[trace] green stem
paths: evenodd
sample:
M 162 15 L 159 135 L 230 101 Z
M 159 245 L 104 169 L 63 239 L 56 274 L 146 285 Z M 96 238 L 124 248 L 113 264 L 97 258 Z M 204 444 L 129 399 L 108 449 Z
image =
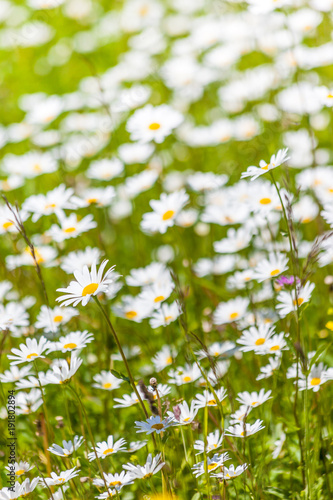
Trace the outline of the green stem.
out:
M 111 322 L 104 308 L 100 302 L 97 296 L 93 296 L 94 300 L 101 311 L 106 321 L 115 340 L 122 358 L 126 368 L 131 385 L 137 397 L 142 409 L 146 419 L 150 418 L 149 417 L 148 413 L 142 399 L 140 394 L 137 388 L 133 377 L 119 339 Z

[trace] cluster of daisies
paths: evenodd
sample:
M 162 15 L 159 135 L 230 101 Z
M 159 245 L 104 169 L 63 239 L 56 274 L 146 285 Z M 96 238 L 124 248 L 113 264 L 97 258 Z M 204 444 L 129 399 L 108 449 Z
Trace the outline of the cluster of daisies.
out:
M 102 0 L 28 0 L 24 6 L 9 0 L 0 0 L 0 51 L 14 53 L 15 86 L 3 70 L 5 125 L 0 126 L 0 257 L 0 381 L 3 389 L 14 388 L 18 452 L 14 466 L 15 486 L 2 485 L 0 500 L 14 500 L 32 494 L 43 500 L 90 498 L 160 499 L 189 498 L 238 498 L 300 495 L 308 499 L 330 495 L 329 479 L 316 482 L 315 477 L 326 476 L 331 457 L 327 443 L 331 439 L 328 419 L 333 375 L 328 347 L 333 325 L 330 291 L 333 284 L 333 176 L 331 140 L 333 85 L 328 72 L 333 62 L 332 0 L 227 0 L 221 3 L 204 0 L 127 0 L 110 5 Z M 4 398 L 0 407 L 0 422 L 5 434 L 8 414 Z M 39 79 L 38 92 L 30 90 L 31 73 Z M 22 61 L 34 61 L 27 69 Z

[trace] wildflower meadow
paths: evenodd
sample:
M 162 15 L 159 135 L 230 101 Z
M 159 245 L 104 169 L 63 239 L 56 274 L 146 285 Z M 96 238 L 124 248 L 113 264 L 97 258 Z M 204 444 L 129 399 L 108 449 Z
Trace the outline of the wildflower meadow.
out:
M 112 498 L 125 500 L 333 500 L 332 400 L 333 360 L 333 0 L 0 0 L 0 461 L 0 500 L 87 500 Z

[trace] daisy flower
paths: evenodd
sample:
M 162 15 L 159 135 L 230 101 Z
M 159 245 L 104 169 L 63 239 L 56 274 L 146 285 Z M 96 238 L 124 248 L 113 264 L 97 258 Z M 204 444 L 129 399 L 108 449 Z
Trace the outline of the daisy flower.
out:
M 162 347 L 162 348 L 154 357 L 152 360 L 156 372 L 157 371 L 158 372 L 162 370 L 173 363 L 173 353 L 170 347 L 171 346 L 166 345 Z
M 17 224 L 16 219 L 23 222 L 28 218 L 29 214 L 24 211 L 20 211 L 15 207 L 11 207 L 11 209 L 6 205 L 0 207 L 0 234 L 11 233 L 18 233 L 18 228 Z
M 45 478 L 41 480 L 41 484 L 44 484 L 44 480 L 46 482 L 48 486 L 52 486 L 61 485 L 79 475 L 80 469 L 76 469 L 76 467 L 74 467 L 74 468 L 60 472 L 60 474 L 59 475 L 53 472 L 51 472 L 51 477 L 49 478 Z
M 23 392 L 19 392 L 16 396 L 16 410 L 18 414 L 30 414 L 36 411 L 43 403 L 41 395 L 41 390 L 33 388 L 29 393 Z
M 126 450 L 125 446 L 126 442 L 125 439 L 122 438 L 116 441 L 114 441 L 113 435 L 109 435 L 106 441 L 102 442 L 98 442 L 96 445 L 96 452 L 98 457 L 104 459 L 108 456 L 117 452 Z M 92 461 L 96 459 L 95 451 L 93 451 L 88 454 L 89 461 Z
M 157 143 L 162 143 L 167 136 L 171 134 L 173 129 L 179 126 L 183 120 L 182 114 L 165 104 L 155 107 L 149 104 L 144 107 L 134 112 L 127 122 L 126 129 L 131 135 L 130 136 L 131 140 L 146 143 L 154 140 Z
M 93 216 L 89 214 L 81 219 L 79 220 L 76 214 L 72 212 L 68 218 L 61 217 L 59 220 L 60 226 L 55 224 L 44 234 L 49 237 L 56 242 L 59 243 L 71 238 L 75 238 L 81 234 L 90 230 L 97 227 L 97 223 L 93 220 Z
M 20 496 L 24 497 L 29 495 L 31 493 L 31 491 L 32 493 L 39 483 L 40 479 L 41 478 L 37 477 L 32 479 L 27 478 L 22 482 L 21 487 L 21 494 Z
M 87 266 L 83 267 L 82 271 L 77 270 L 73 273 L 76 281 L 71 281 L 68 287 L 57 289 L 57 291 L 66 293 L 62 296 L 57 298 L 56 301 L 64 303 L 60 306 L 67 306 L 72 304 L 75 308 L 80 302 L 84 306 L 86 306 L 92 296 L 95 296 L 107 290 L 109 284 L 113 282 L 114 277 L 112 276 L 115 266 L 111 268 L 103 275 L 104 270 L 109 260 L 104 260 L 100 266 L 97 273 L 96 262 L 93 262 L 90 272 Z
M 266 354 L 266 347 L 268 340 L 272 337 L 274 333 L 275 327 L 265 323 L 261 323 L 258 327 L 252 326 L 247 330 L 243 331 L 242 336 L 236 342 L 244 347 L 240 347 L 240 350 L 244 352 L 253 351 L 257 354 Z
M 59 350 L 64 353 L 85 348 L 87 344 L 93 341 L 94 336 L 86 330 L 82 332 L 78 331 L 69 333 L 65 336 L 60 337 L 60 339 L 52 344 L 48 352 L 58 351 Z
M 228 453 L 224 453 L 222 454 L 214 454 L 212 458 L 208 457 L 207 458 L 207 469 L 208 473 L 210 473 L 220 467 L 223 468 L 226 461 L 230 460 Z M 205 473 L 205 462 L 203 461 L 196 464 L 192 467 L 193 473 L 195 477 L 199 477 Z
M 93 484 L 98 487 L 104 487 L 106 482 L 109 488 L 110 487 L 114 488 L 118 491 L 119 491 L 123 488 L 122 487 L 126 485 L 133 484 L 133 479 L 128 472 L 123 471 L 119 474 L 120 473 L 111 474 L 103 473 L 105 480 L 105 483 L 104 480 L 100 478 L 93 479 Z
M 29 376 L 28 379 L 22 379 L 16 382 L 16 388 L 18 389 L 22 389 L 39 388 L 40 386 L 44 387 L 44 386 L 49 384 L 49 382 L 44 372 L 39 372 L 38 374 L 38 378 L 34 376 Z
M 273 336 L 272 336 L 266 344 L 266 352 L 269 354 L 276 354 L 274 355 L 280 356 L 282 350 L 288 349 L 286 341 L 284 338 L 284 333 L 282 332 Z
M 31 465 L 27 462 L 21 461 L 19 462 L 15 462 L 14 466 L 15 474 L 18 478 L 19 477 L 25 474 L 29 471 L 33 469 L 36 466 L 32 465 Z M 12 466 L 8 466 L 4 468 L 7 469 L 10 473 L 12 469 Z
M 46 332 L 44 333 L 49 333 L 58 331 L 60 327 L 67 323 L 75 316 L 79 314 L 74 308 L 70 307 L 65 308 L 55 307 L 53 310 L 44 305 L 42 305 L 35 324 L 35 328 L 42 329 Z
M 190 407 L 186 401 L 182 402 L 175 407 L 173 412 L 169 411 L 167 413 L 173 420 L 175 425 L 186 425 L 192 423 L 198 411 L 193 402 L 193 400 Z
M 35 222 L 39 220 L 42 216 L 54 214 L 59 218 L 64 218 L 65 214 L 64 209 L 74 209 L 75 205 L 71 202 L 71 198 L 74 192 L 73 188 L 68 188 L 63 184 L 50 191 L 44 195 L 43 194 L 33 195 L 26 199 L 21 208 L 26 212 L 32 214 L 32 221 Z
M 194 405 L 197 410 L 201 408 L 208 407 L 214 407 L 218 405 L 218 403 L 216 399 L 216 397 L 220 403 L 227 396 L 227 392 L 225 388 L 220 388 L 215 392 L 216 396 L 212 393 L 207 390 L 205 390 L 203 395 L 201 394 L 197 394 L 196 397 L 193 402 Z
M 272 376 L 275 370 L 279 368 L 281 363 L 281 357 L 277 356 L 273 358 L 269 358 L 268 363 L 268 365 L 266 365 L 260 368 L 260 373 L 257 377 L 256 380 L 261 380 L 265 378 L 268 378 Z
M 8 302 L 6 305 L 0 304 L 0 330 L 8 330 L 12 332 L 16 331 L 18 327 L 28 326 L 29 322 L 29 316 L 25 309 L 24 305 L 18 302 Z
M 212 474 L 212 476 L 226 480 L 234 479 L 236 477 L 240 475 L 248 468 L 248 464 L 245 463 L 236 467 L 232 464 L 228 467 L 224 467 L 222 473 Z
M 77 356 L 74 350 L 71 354 L 70 362 L 68 364 L 67 360 L 61 359 L 55 360 L 51 368 L 46 374 L 46 378 L 49 384 L 64 384 L 68 383 L 77 371 L 81 365 L 83 360 L 77 357 Z
M 137 478 L 142 479 L 148 479 L 161 470 L 165 463 L 161 461 L 161 454 L 157 454 L 154 458 L 150 453 L 147 458 L 146 463 L 142 466 L 138 465 L 136 466 L 130 463 L 123 465 L 123 469 L 128 471 L 132 480 Z
M 111 202 L 115 198 L 116 194 L 115 190 L 113 186 L 108 186 L 105 188 L 91 188 L 87 189 L 80 194 L 80 197 L 74 195 L 71 199 L 75 206 L 81 208 L 88 207 L 91 205 L 95 205 L 98 207 L 103 207 L 110 206 Z
M 179 304 L 176 301 L 171 304 L 165 304 L 161 305 L 160 309 L 153 313 L 149 322 L 151 327 L 154 329 L 162 326 L 166 326 L 177 319 L 182 313 L 181 313 Z
M 243 249 L 249 246 L 252 237 L 252 233 L 244 228 L 240 228 L 237 230 L 232 228 L 227 231 L 227 237 L 221 240 L 214 243 L 214 248 L 215 252 L 226 254 L 238 252 Z
M 31 365 L 27 365 L 21 368 L 16 367 L 18 366 L 13 365 L 11 366 L 10 366 L 9 370 L 5 370 L 3 374 L 0 374 L 0 381 L 3 383 L 10 383 L 18 381 L 23 378 L 30 374 L 31 370 Z
M 126 281 L 127 285 L 132 286 L 145 286 L 152 285 L 160 281 L 170 278 L 170 274 L 166 267 L 164 263 L 158 262 L 153 262 L 146 267 L 134 269 L 130 270 L 130 275 L 126 277 Z
M 150 205 L 154 212 L 145 213 L 141 222 L 141 227 L 145 232 L 152 233 L 158 232 L 164 234 L 168 228 L 173 226 L 175 224 L 175 220 L 185 205 L 188 203 L 189 197 L 185 190 L 181 189 L 180 191 L 176 191 L 170 194 L 162 193 L 159 200 L 151 200 Z
M 137 296 L 138 297 L 126 296 L 122 296 L 122 303 L 115 305 L 113 309 L 114 313 L 118 316 L 137 323 L 141 323 L 143 319 L 144 319 L 150 316 L 152 312 L 152 306 L 150 302 L 145 302 Z
M 226 435 L 235 437 L 239 437 L 244 438 L 245 436 L 247 437 L 256 433 L 263 429 L 266 426 L 262 426 L 263 421 L 258 419 L 254 424 L 248 424 L 250 423 L 242 424 L 238 424 L 232 427 L 230 427 L 225 431 Z
M 123 380 L 117 378 L 109 371 L 101 371 L 101 373 L 94 376 L 93 380 L 97 383 L 93 384 L 93 387 L 109 391 L 119 388 Z
M 137 451 L 145 446 L 147 446 L 146 445 L 148 441 L 146 440 L 142 440 L 144 441 L 134 441 L 130 442 L 129 447 L 127 450 L 123 450 L 129 453 L 133 453 L 136 451 Z
M 282 318 L 286 316 L 291 312 L 296 312 L 298 304 L 298 308 L 310 300 L 312 292 L 315 287 L 314 283 L 307 282 L 304 287 L 300 287 L 297 291 L 297 301 L 296 298 L 295 290 L 292 290 L 291 293 L 284 291 L 280 292 L 277 297 L 277 302 L 276 308 Z
M 210 356 L 216 358 L 222 356 L 235 348 L 235 344 L 233 342 L 229 341 L 224 341 L 226 342 L 215 342 L 209 346 L 207 347 L 207 351 L 203 350 L 197 351 L 196 354 L 197 355 L 199 360 L 206 358 Z
M 169 383 L 173 383 L 179 386 L 185 384 L 191 383 L 197 380 L 202 376 L 201 372 L 196 363 L 193 363 L 193 365 L 186 364 L 184 368 L 182 367 L 175 369 L 170 370 L 168 374 L 169 378 Z
M 76 435 L 73 442 L 64 440 L 62 442 L 62 447 L 56 444 L 54 444 L 50 447 L 48 449 L 50 452 L 61 457 L 66 457 L 72 455 L 74 451 L 76 451 L 83 443 L 84 439 L 82 436 L 80 437 Z
M 161 420 L 160 416 L 152 416 L 145 421 L 135 421 L 136 427 L 138 430 L 135 432 L 139 433 L 144 432 L 148 435 L 155 432 L 158 434 L 165 431 L 167 428 L 174 425 L 174 421 L 173 417 L 168 417 Z
M 139 403 L 139 401 L 135 392 L 133 392 L 129 395 L 127 394 L 123 395 L 123 399 L 118 398 L 114 398 L 114 401 L 118 403 L 117 405 L 114 405 L 114 408 L 121 408 L 133 406 L 135 404 Z
M 253 408 L 259 406 L 269 399 L 271 399 L 270 396 L 272 391 L 270 390 L 265 393 L 265 389 L 261 389 L 259 393 L 255 392 L 250 393 L 246 391 L 242 392 L 238 394 L 236 399 L 243 405 L 245 406 L 249 406 Z
M 12 360 L 10 365 L 16 365 L 25 362 L 31 362 L 40 357 L 42 358 L 46 357 L 41 354 L 49 347 L 49 342 L 46 338 L 42 336 L 39 340 L 27 338 L 26 344 L 20 344 L 20 349 L 14 348 L 10 351 L 15 355 L 8 355 L 8 359 Z
M 251 181 L 255 180 L 255 179 L 271 170 L 272 170 L 279 166 L 290 158 L 288 155 L 288 148 L 278 150 L 277 154 L 272 154 L 269 164 L 262 159 L 259 163 L 259 167 L 253 166 L 248 166 L 247 171 L 242 173 L 241 178 L 251 177 Z
M 258 264 L 254 270 L 253 279 L 257 280 L 259 283 L 267 279 L 274 278 L 288 269 L 288 258 L 284 254 L 280 253 L 276 253 L 270 252 L 268 259 L 265 259 Z
M 321 385 L 329 379 L 326 376 L 326 370 L 322 362 L 317 365 L 313 365 L 307 379 L 302 379 L 298 380 L 299 389 L 301 390 L 312 389 L 314 393 L 319 391 Z
M 124 166 L 122 162 L 117 158 L 116 157 L 109 159 L 105 158 L 91 162 L 89 167 L 86 173 L 87 177 L 91 179 L 96 179 L 102 181 L 109 181 L 116 177 L 120 176 L 124 170 Z
M 198 455 L 205 452 L 208 453 L 216 450 L 222 446 L 223 442 L 224 435 L 220 433 L 218 429 L 213 432 L 209 433 L 207 436 L 207 445 L 205 445 L 205 442 L 200 440 L 196 440 L 193 446 L 197 451 L 199 452 L 195 454 Z
M 233 425 L 238 424 L 244 422 L 247 418 L 253 407 L 245 405 L 242 405 L 237 411 L 230 415 L 230 424 Z
M 214 324 L 220 325 L 237 321 L 243 317 L 249 304 L 249 300 L 246 298 L 239 297 L 229 300 L 228 302 L 224 302 L 219 304 L 214 313 L 213 318 Z
M 156 309 L 160 308 L 162 302 L 169 298 L 173 290 L 174 286 L 170 279 L 169 281 L 156 283 L 149 287 L 145 287 L 145 289 L 139 294 L 138 298 L 145 302 L 150 302 L 152 309 Z

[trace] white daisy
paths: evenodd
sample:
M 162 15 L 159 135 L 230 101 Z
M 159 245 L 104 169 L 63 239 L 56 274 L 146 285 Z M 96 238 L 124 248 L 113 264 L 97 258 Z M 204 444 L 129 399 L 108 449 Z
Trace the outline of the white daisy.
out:
M 92 296 L 95 296 L 107 290 L 109 284 L 114 281 L 113 273 L 115 266 L 114 266 L 107 271 L 103 277 L 103 272 L 109 260 L 104 260 L 100 266 L 97 273 L 96 262 L 92 263 L 90 272 L 87 266 L 83 267 L 82 271 L 76 270 L 74 274 L 76 281 L 72 281 L 68 287 L 57 289 L 57 291 L 66 293 L 64 295 L 57 298 L 56 301 L 63 302 L 62 306 L 66 306 L 73 304 L 75 308 L 81 301 L 83 306 L 86 306 Z

